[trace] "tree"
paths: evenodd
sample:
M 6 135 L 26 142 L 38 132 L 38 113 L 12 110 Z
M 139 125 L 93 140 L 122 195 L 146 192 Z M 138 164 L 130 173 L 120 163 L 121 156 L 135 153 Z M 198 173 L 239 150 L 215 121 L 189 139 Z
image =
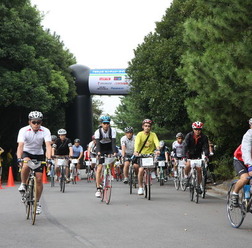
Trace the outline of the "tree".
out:
M 27 115 L 32 110 L 37 110 L 42 111 L 47 118 L 45 121 L 49 127 L 56 130 L 58 125 L 64 126 L 64 108 L 69 101 L 75 96 L 75 86 L 74 81 L 69 72 L 68 67 L 76 62 L 75 58 L 68 50 L 64 48 L 64 44 L 60 41 L 60 37 L 55 34 L 50 34 L 50 30 L 43 30 L 41 23 L 41 16 L 39 12 L 36 8 L 31 6 L 30 1 L 26 0 L 14 1 L 7 1 L 1 1 L 0 10 L 0 112 L 2 121 L 0 124 L 0 139 L 1 145 L 14 146 L 18 129 L 27 122 Z
M 179 75 L 184 79 L 190 89 L 194 92 L 193 97 L 188 98 L 186 101 L 187 110 L 191 118 L 200 120 L 206 122 L 205 128 L 213 135 L 216 142 L 224 148 L 223 153 L 226 151 L 230 154 L 234 151 L 235 147 L 240 143 L 242 135 L 248 127 L 246 121 L 251 117 L 252 91 L 252 64 L 251 59 L 252 51 L 251 47 L 252 35 L 251 29 L 252 21 L 252 17 L 250 11 L 252 7 L 252 2 L 248 0 L 243 1 L 239 0 L 224 0 L 220 1 L 214 0 L 210 1 L 198 0 L 197 2 L 198 6 L 205 6 L 205 11 L 203 11 L 196 16 L 188 19 L 184 25 L 185 28 L 184 39 L 188 47 L 183 56 L 182 62 L 183 66 L 179 71 Z

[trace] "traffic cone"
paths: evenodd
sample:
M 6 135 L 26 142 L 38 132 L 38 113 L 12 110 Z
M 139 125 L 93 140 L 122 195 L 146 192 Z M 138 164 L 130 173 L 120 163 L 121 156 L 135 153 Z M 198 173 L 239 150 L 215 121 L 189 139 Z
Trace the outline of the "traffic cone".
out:
M 12 169 L 12 166 L 10 166 L 9 169 L 8 178 L 7 185 L 5 186 L 10 187 L 14 187 L 15 186 L 14 181 Z
M 44 165 L 43 169 L 42 182 L 43 184 L 47 184 L 49 182 L 47 180 L 46 169 Z

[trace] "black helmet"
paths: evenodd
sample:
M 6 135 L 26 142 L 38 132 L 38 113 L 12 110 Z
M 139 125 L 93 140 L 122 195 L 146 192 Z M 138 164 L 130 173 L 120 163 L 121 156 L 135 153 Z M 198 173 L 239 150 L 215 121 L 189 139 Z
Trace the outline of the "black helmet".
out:
M 74 141 L 74 143 L 80 143 L 80 139 L 76 138 Z

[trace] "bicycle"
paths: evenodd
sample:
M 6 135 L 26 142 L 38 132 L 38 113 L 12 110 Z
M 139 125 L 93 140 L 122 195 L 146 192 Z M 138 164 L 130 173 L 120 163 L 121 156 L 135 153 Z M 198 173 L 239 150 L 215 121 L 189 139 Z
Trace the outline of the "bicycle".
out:
M 26 188 L 25 192 L 21 193 L 22 197 L 21 200 L 25 205 L 26 215 L 26 219 L 32 218 L 31 219 L 32 225 L 34 225 L 35 224 L 37 207 L 37 185 L 36 174 L 35 169 L 36 169 L 41 166 L 42 163 L 45 164 L 45 162 L 35 160 L 34 158 L 33 160 L 29 160 L 27 161 L 23 160 L 22 162 L 27 164 L 30 169 L 29 174 L 29 176 L 26 183 Z
M 239 228 L 243 222 L 247 213 L 252 213 L 252 197 L 251 192 L 248 198 L 245 198 L 245 187 L 242 188 L 239 193 L 239 205 L 238 207 L 234 207 L 232 203 L 231 198 L 232 193 L 234 190 L 235 184 L 236 184 L 238 180 L 236 178 L 231 184 L 228 191 L 227 198 L 227 212 L 228 218 L 232 227 L 237 228 Z M 249 179 L 250 191 L 252 187 L 251 185 L 252 177 L 248 177 L 247 179 Z
M 55 175 L 55 168 L 54 164 L 55 163 L 51 164 L 50 169 L 50 177 L 51 187 L 54 187 L 55 185 L 55 177 L 54 179 Z
M 186 190 L 186 186 L 183 182 L 185 177 L 185 171 L 184 173 L 185 165 L 185 161 L 183 160 L 178 160 L 178 178 L 181 190 L 184 191 Z
M 132 191 L 133 187 L 136 188 L 137 182 L 137 175 L 136 175 L 132 160 L 132 158 L 128 158 L 126 159 L 130 162 L 129 171 L 129 180 L 130 194 L 132 194 Z
M 153 169 L 154 167 L 155 169 L 153 154 L 149 154 L 147 155 L 141 155 L 140 158 L 140 164 L 144 169 L 143 183 L 144 185 L 145 198 L 148 198 L 149 201 L 151 198 L 151 173 Z
M 204 160 L 202 159 L 191 159 L 190 162 L 191 166 L 190 179 L 189 185 L 190 199 L 192 201 L 196 201 L 194 202 L 198 203 L 199 197 L 200 193 L 199 195 L 200 184 L 198 182 L 198 173 L 196 168 L 202 168 L 204 165 Z M 202 179 L 203 181 L 203 178 Z
M 66 176 L 66 168 L 68 161 L 68 157 L 59 157 L 61 156 L 57 157 L 57 165 L 59 166 L 60 170 L 60 176 L 59 180 L 60 184 L 60 190 L 63 194 L 65 192 Z
M 105 201 L 107 205 L 109 204 L 111 199 L 112 185 L 112 175 L 110 165 L 112 163 L 115 161 L 115 157 L 109 157 L 105 156 L 100 158 L 104 158 L 103 169 L 103 181 L 101 193 L 101 202 Z
M 96 163 L 96 158 L 92 158 L 92 160 L 90 161 L 86 161 L 86 167 L 87 181 L 88 183 L 95 179 L 94 176 L 94 172 L 91 168 L 92 164 Z
M 122 175 L 123 177 L 121 167 L 122 165 L 120 159 L 117 159 L 117 160 L 114 165 L 115 175 L 115 177 L 116 181 L 120 181 L 118 180 L 122 181 Z
M 165 177 L 164 174 L 165 161 L 158 161 L 158 166 L 159 172 L 158 170 L 158 175 L 160 186 L 163 186 L 164 184 Z
M 72 184 L 76 184 L 77 182 L 77 169 L 78 159 L 74 158 L 72 160 L 71 158 L 70 169 L 70 179 L 72 182 Z

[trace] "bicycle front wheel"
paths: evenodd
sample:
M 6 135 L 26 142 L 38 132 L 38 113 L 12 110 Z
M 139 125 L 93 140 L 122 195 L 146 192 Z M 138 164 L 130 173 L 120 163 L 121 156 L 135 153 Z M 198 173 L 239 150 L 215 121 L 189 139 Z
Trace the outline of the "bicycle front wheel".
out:
M 162 168 L 160 168 L 160 186 L 163 186 L 164 184 L 164 173 Z
M 106 204 L 109 204 L 111 199 L 112 186 L 112 182 L 111 175 L 110 173 L 106 175 L 106 180 L 105 189 L 105 193 L 104 191 L 105 196 L 104 196 Z
M 33 179 L 33 185 L 30 187 L 32 188 L 31 193 L 30 209 L 30 213 L 32 224 L 33 226 L 35 223 L 36 218 L 37 204 L 37 181 L 35 176 Z
M 230 187 L 228 192 L 227 199 L 227 214 L 230 224 L 235 228 L 239 228 L 243 222 L 244 218 L 245 218 L 246 212 L 243 200 L 244 196 L 243 188 L 241 191 L 240 189 L 239 198 L 239 205 L 238 207 L 234 207 L 231 200 L 231 196 L 235 186 L 236 182 L 233 182 Z
M 132 194 L 133 182 L 133 170 L 132 166 L 130 166 L 129 181 L 130 190 L 130 194 Z
M 147 174 L 148 176 L 148 200 L 152 199 L 151 198 L 151 173 L 149 170 Z
M 54 187 L 54 167 L 51 167 L 50 173 L 50 177 L 51 187 Z
M 63 194 L 65 191 L 65 181 L 66 183 L 65 178 L 65 168 L 61 168 L 61 172 L 60 183 L 60 190 Z
M 179 174 L 180 186 L 181 190 L 185 191 L 186 189 L 186 185 L 187 184 L 183 183 L 184 179 L 184 168 L 181 168 L 180 172 L 179 170 Z

